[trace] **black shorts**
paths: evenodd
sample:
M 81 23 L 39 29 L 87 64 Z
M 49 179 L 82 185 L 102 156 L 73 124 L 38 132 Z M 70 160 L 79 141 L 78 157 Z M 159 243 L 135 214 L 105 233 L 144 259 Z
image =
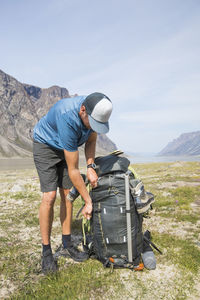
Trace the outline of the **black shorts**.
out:
M 72 183 L 69 177 L 67 165 L 64 156 L 64 151 L 53 148 L 45 144 L 34 141 L 33 144 L 33 153 L 34 161 L 39 177 L 40 181 L 41 191 L 44 192 L 56 191 L 58 187 L 66 189 L 70 189 L 72 187 Z

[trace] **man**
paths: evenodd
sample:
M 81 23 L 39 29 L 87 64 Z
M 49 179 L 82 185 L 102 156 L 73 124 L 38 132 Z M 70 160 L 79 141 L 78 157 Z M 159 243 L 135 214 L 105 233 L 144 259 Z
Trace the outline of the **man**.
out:
M 94 162 L 97 133 L 107 133 L 109 129 L 108 121 L 112 111 L 112 104 L 109 98 L 103 94 L 99 93 L 94 93 L 87 96 L 80 96 L 72 98 L 66 98 L 58 101 L 40 121 L 36 125 L 34 129 L 33 155 L 35 164 L 37 169 L 43 194 L 39 212 L 40 229 L 42 238 L 42 269 L 44 273 L 51 271 L 56 271 L 57 267 L 56 263 L 53 258 L 50 241 L 51 231 L 53 219 L 53 208 L 56 197 L 57 186 L 61 195 L 60 211 L 60 218 L 62 229 L 62 255 L 70 257 L 77 261 L 83 261 L 87 258 L 87 254 L 79 251 L 73 245 L 71 239 L 72 203 L 66 199 L 69 190 L 73 184 L 84 199 L 85 203 L 82 213 L 85 218 L 90 218 L 92 211 L 92 202 L 81 175 L 78 167 L 79 161 L 79 156 L 78 147 L 85 143 L 85 154 L 87 165 L 87 177 L 93 187 L 97 186 L 97 182 L 98 178 L 94 168 Z

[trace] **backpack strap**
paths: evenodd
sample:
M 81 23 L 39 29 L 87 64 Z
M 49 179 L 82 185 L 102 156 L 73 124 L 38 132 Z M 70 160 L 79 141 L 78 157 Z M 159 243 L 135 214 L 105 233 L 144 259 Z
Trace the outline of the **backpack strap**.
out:
M 162 255 L 163 254 L 161 250 L 159 250 L 155 244 L 151 241 L 151 235 L 150 231 L 147 230 L 143 235 L 143 238 L 146 243 L 149 244 Z

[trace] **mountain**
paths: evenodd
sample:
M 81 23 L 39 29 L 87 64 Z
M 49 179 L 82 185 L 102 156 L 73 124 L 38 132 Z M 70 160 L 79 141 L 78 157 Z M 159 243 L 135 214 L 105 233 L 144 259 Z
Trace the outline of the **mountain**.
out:
M 46 114 L 50 107 L 59 100 L 63 98 L 69 98 L 71 97 L 67 89 L 59 86 L 53 86 L 49 88 L 42 88 L 35 86 L 21 83 L 11 76 L 0 70 L 0 100 L 1 104 L 0 121 L 0 156 L 4 157 L 21 156 L 32 156 L 32 132 L 34 126 L 42 116 Z M 117 146 L 105 135 L 98 135 L 97 148 L 100 153 L 103 153 L 115 150 Z
M 175 139 L 166 146 L 163 150 L 158 153 L 159 156 L 170 156 L 189 155 L 200 155 L 200 131 L 195 131 L 197 132 L 184 133 L 180 135 L 177 139 Z

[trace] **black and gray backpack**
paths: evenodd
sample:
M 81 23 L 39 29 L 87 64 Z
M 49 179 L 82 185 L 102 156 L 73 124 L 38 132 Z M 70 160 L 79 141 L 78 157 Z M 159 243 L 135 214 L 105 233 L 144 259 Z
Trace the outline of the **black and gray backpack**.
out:
M 143 184 L 141 180 L 136 178 L 134 174 L 129 168 L 130 163 L 127 158 L 112 154 L 105 156 L 96 158 L 94 163 L 98 166 L 96 170 L 98 177 L 98 186 L 90 191 L 90 195 L 93 203 L 93 212 L 91 226 L 91 236 L 87 236 L 86 246 L 91 245 L 90 251 L 106 266 L 123 267 L 127 267 L 135 270 L 142 268 L 140 264 L 144 245 L 144 236 L 142 231 L 143 215 L 149 210 L 154 199 L 153 194 L 146 192 Z

